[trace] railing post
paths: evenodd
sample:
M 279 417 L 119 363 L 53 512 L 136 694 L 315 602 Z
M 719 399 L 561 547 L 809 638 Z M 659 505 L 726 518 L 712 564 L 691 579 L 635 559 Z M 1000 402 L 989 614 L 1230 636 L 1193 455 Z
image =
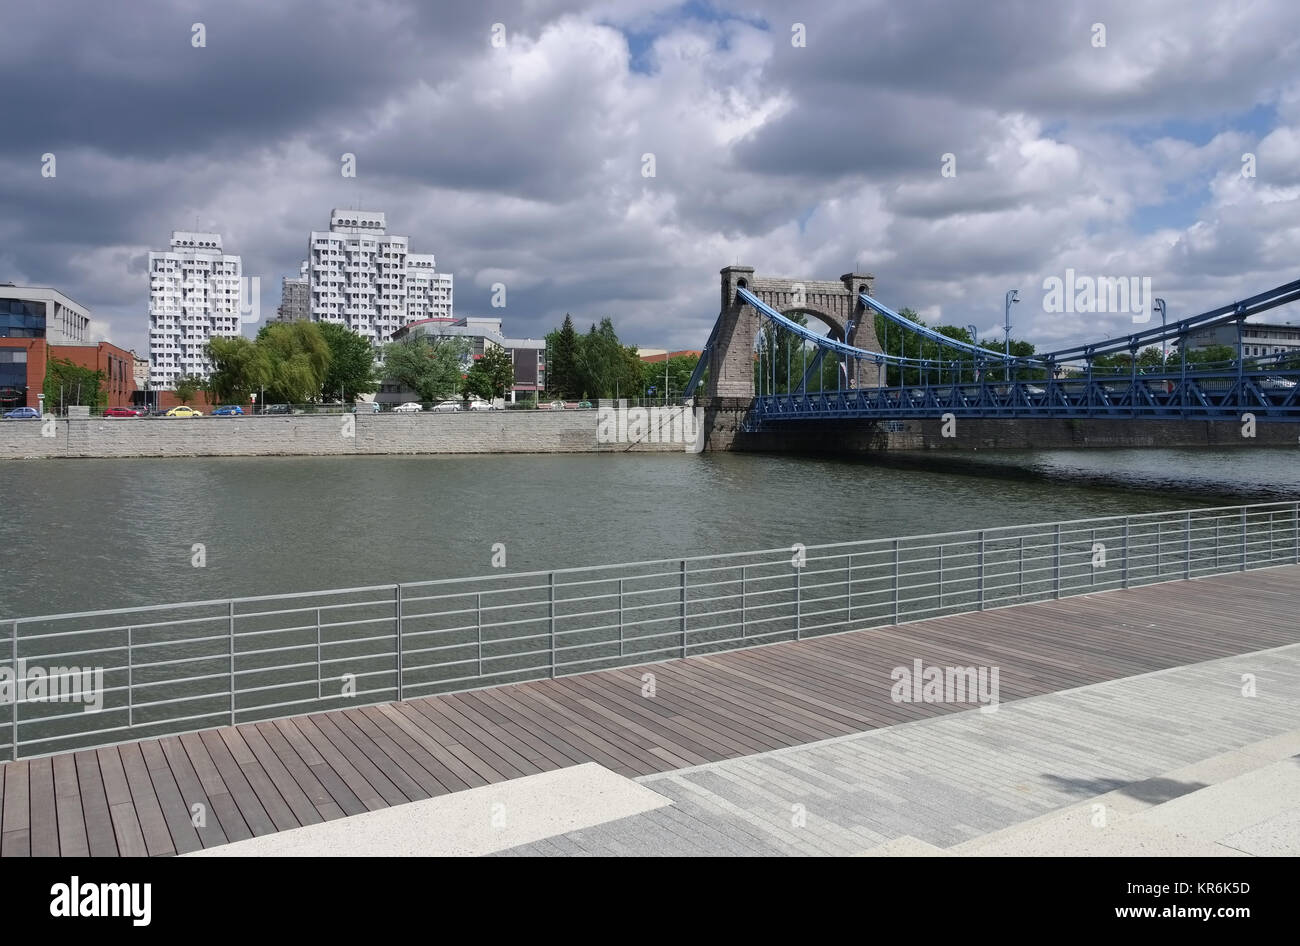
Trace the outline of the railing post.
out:
M 1293 503 L 1293 558 L 1296 563 L 1300 563 L 1300 502 Z
M 846 582 L 847 612 L 846 623 L 851 623 L 852 619 L 852 583 L 853 553 L 849 553 L 846 566 Z
M 985 558 L 986 550 L 984 529 L 979 531 L 979 544 L 977 558 L 977 591 L 978 609 L 982 611 L 985 607 Z
M 623 658 L 625 649 L 624 638 L 624 579 L 620 578 L 618 585 L 618 624 L 619 646 L 619 656 Z
M 1247 535 L 1248 520 L 1247 519 L 1247 509 L 1243 506 L 1241 510 L 1241 552 L 1242 556 L 1240 571 L 1247 571 L 1248 550 Z
M 397 700 L 402 702 L 404 693 L 403 682 L 404 660 L 402 632 L 403 619 L 401 585 L 397 582 L 394 587 L 395 615 L 397 668 Z
M 1023 586 L 1024 584 L 1024 557 L 1023 553 L 1024 537 L 1022 534 L 1018 539 L 1018 589 L 1017 598 L 1023 598 L 1024 594 Z
M 481 592 L 476 592 L 476 637 L 477 659 L 477 676 L 482 679 L 483 671 L 483 636 L 481 606 Z
M 1059 599 L 1060 595 L 1061 561 L 1061 529 L 1059 524 L 1054 525 L 1054 548 L 1053 571 L 1053 591 L 1054 597 Z
M 235 726 L 236 711 L 235 706 L 236 701 L 235 694 L 235 604 L 233 599 L 228 601 L 229 660 L 230 712 L 230 726 Z
M 1124 519 L 1122 535 L 1122 588 L 1129 588 L 1129 533 L 1130 519 L 1127 515 Z
M 742 565 L 741 592 L 741 618 L 742 638 L 746 637 L 747 633 L 746 589 L 747 581 L 747 565 Z
M 128 627 L 127 631 L 128 647 L 128 728 L 133 727 L 133 627 Z
M 1185 515 L 1185 556 L 1184 579 L 1189 581 L 1191 577 L 1192 553 L 1192 515 L 1190 511 Z
M 801 640 L 801 582 L 800 577 L 801 569 L 796 565 L 794 575 L 795 605 L 795 624 L 796 640 Z
M 893 539 L 893 566 L 892 587 L 893 609 L 893 622 L 896 626 L 899 622 L 900 610 L 899 600 L 900 596 L 900 548 L 898 539 Z
M 323 699 L 322 682 L 323 671 L 322 652 L 322 644 L 321 637 L 322 633 L 321 622 L 321 608 L 315 608 L 316 628 L 316 646 L 317 668 L 318 700 Z
M 555 577 L 554 572 L 550 572 L 548 578 L 548 607 L 550 654 L 550 674 L 553 679 L 556 675 L 556 628 L 555 605 Z
M 680 619 L 681 641 L 681 656 L 686 658 L 687 652 L 687 581 L 686 562 L 684 558 L 680 563 Z
M 15 684 L 14 695 L 11 712 L 11 760 L 17 760 L 19 752 L 19 739 L 18 735 L 19 717 L 19 704 L 23 690 L 18 660 L 18 623 L 15 619 L 11 626 L 11 658 Z
M 939 547 L 939 597 L 939 604 L 938 609 L 942 610 L 943 606 L 944 592 L 944 566 L 945 546 L 941 543 Z

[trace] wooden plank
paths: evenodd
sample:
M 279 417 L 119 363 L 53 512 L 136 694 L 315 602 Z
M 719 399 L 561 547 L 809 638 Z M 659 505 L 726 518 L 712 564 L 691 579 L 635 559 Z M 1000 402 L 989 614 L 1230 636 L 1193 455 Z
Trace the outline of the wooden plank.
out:
M 60 852 L 52 758 L 46 757 L 31 760 L 29 771 L 31 855 L 35 857 L 50 857 L 59 856 Z
M 312 721 L 305 716 L 283 721 L 296 729 L 301 738 L 308 742 L 329 769 L 342 780 L 367 810 L 380 810 L 389 804 L 370 782 L 362 776 L 341 752 L 329 742 Z
M 203 845 L 193 824 L 190 808 L 185 802 L 163 750 L 157 740 L 150 740 L 140 744 L 143 759 L 147 768 L 147 773 L 164 817 L 170 839 L 177 853 L 182 854 L 202 849 Z
M 78 779 L 81 804 L 84 813 L 89 852 L 91 857 L 109 857 L 118 856 L 118 845 L 100 769 L 98 754 L 93 750 L 84 750 L 73 753 Z
M 287 769 L 323 819 L 328 820 L 350 814 L 362 813 L 366 809 L 337 777 L 331 774 L 325 779 L 320 778 L 315 770 L 307 764 L 275 725 L 270 720 L 255 724 L 258 733 L 265 741 L 267 748 Z M 340 795 L 348 801 L 346 809 L 337 800 Z M 334 782 L 326 784 L 331 776 Z
M 31 856 L 30 833 L 31 822 L 29 779 L 29 763 L 25 761 L 10 762 L 6 767 L 6 792 L 4 802 L 3 833 L 0 837 L 0 856 Z
M 212 759 L 200 733 L 187 733 L 179 737 L 186 756 L 198 778 L 209 801 L 210 807 L 207 812 L 207 819 L 210 823 L 214 816 L 229 841 L 241 840 L 255 836 L 257 828 L 269 823 L 263 812 L 260 817 L 252 815 L 251 809 L 256 806 L 255 800 L 247 816 L 231 793 Z M 256 824 L 248 822 L 248 817 L 257 817 Z
M 309 797 L 287 768 L 284 762 L 270 748 L 256 725 L 248 724 L 226 731 L 228 746 L 236 734 L 253 754 L 261 768 L 270 779 L 300 825 L 317 824 L 324 819 L 314 800 Z M 332 804 L 332 801 L 316 779 L 311 779 L 319 792 L 322 803 Z
M 139 743 L 125 743 L 118 748 L 134 808 L 144 836 L 146 847 L 150 856 L 176 854 L 167 822 L 156 794 Z
M 118 850 L 121 856 L 147 856 L 148 848 L 138 814 L 135 808 L 117 747 L 106 747 L 96 751 Z
M 58 825 L 59 849 L 61 856 L 88 857 L 90 852 L 74 756 L 69 753 L 53 757 L 52 764 Z
M 236 727 L 223 727 L 215 732 L 220 739 L 220 749 L 229 754 L 229 758 L 238 768 L 257 798 L 263 810 L 271 817 L 276 829 L 281 831 L 299 827 L 301 823 L 274 783 L 243 739 Z
M 281 798 L 274 814 L 265 808 L 262 799 L 241 770 L 228 750 L 219 730 L 208 730 L 199 734 L 202 744 L 245 822 L 256 837 L 297 826 Z
M 395 767 L 385 760 L 383 769 L 369 758 L 339 729 L 332 714 L 319 714 L 305 719 L 309 725 L 314 726 L 319 735 L 336 749 L 373 788 L 388 805 L 402 804 L 415 798 L 405 792 L 413 788 L 421 797 L 425 797 L 409 778 L 395 774 L 391 779 L 384 769 L 392 771 Z M 398 781 L 402 783 L 399 788 Z
M 228 839 L 212 804 L 197 774 L 179 737 L 169 736 L 158 740 L 158 745 L 166 759 L 169 771 L 175 781 L 188 817 L 203 848 L 227 843 Z M 243 826 L 244 837 L 252 834 Z

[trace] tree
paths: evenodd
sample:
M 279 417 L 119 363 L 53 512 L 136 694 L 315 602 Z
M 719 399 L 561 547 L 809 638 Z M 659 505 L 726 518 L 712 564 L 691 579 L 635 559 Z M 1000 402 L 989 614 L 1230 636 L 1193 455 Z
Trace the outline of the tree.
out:
M 570 316 L 566 314 L 561 328 L 548 334 L 546 340 L 547 391 L 553 395 L 563 398 L 572 398 L 581 394 L 578 372 L 579 341 Z
M 256 339 L 257 346 L 263 349 L 269 364 L 269 376 L 266 387 L 270 400 L 292 403 L 303 403 L 319 396 L 329 367 L 331 354 L 318 323 L 300 321 L 287 323 L 270 323 L 260 330 Z
M 205 383 L 202 378 L 191 375 L 179 377 L 174 390 L 176 397 L 182 404 L 187 404 L 196 398 L 199 392 L 204 389 Z
M 514 382 L 514 364 L 508 352 L 503 348 L 496 346 L 488 346 L 483 355 L 473 363 L 462 384 L 462 394 L 466 397 L 472 395 L 487 399 L 504 397 L 506 389 L 512 387 Z
M 213 370 L 208 380 L 208 388 L 215 402 L 242 404 L 247 402 L 252 394 L 264 387 L 272 386 L 271 363 L 266 350 L 261 346 L 241 336 L 223 337 L 212 337 L 207 344 L 207 354 L 213 364 Z M 177 394 L 179 400 L 181 395 L 178 385 Z
M 43 385 L 46 409 L 64 414 L 68 405 L 88 405 L 95 408 L 106 407 L 107 394 L 101 392 L 101 385 L 105 379 L 104 373 L 78 364 L 70 360 L 51 357 L 48 361 Z
M 699 391 L 691 392 L 687 390 L 690 378 L 698 362 L 698 355 L 679 355 L 656 361 L 640 361 L 641 384 L 639 390 L 644 392 L 654 387 L 658 395 L 664 393 L 666 387 L 668 394 L 674 397 L 688 397 L 699 394 Z
M 467 339 L 457 336 L 436 337 L 418 336 L 388 343 L 382 350 L 383 372 L 385 377 L 395 383 L 415 391 L 422 401 L 440 401 L 452 396 L 459 391 L 463 380 L 462 361 L 469 355 L 470 347 Z
M 329 398 L 341 393 L 344 401 L 353 400 L 360 394 L 367 394 L 378 390 L 379 384 L 375 370 L 374 348 L 368 340 L 345 327 L 334 323 L 317 323 L 330 353 L 330 361 L 323 383 L 322 395 Z

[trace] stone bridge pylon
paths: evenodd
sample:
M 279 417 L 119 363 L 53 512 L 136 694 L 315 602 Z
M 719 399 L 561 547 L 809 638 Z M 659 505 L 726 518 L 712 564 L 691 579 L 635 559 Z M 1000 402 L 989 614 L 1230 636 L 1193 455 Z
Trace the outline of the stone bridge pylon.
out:
M 856 347 L 872 351 L 880 350 L 874 327 L 874 315 L 858 299 L 859 293 L 872 294 L 874 275 L 848 272 L 837 281 L 819 281 L 756 276 L 753 267 L 736 265 L 721 269 L 721 309 L 710 354 L 709 377 L 705 397 L 750 400 L 755 396 L 755 347 L 763 318 L 753 307 L 737 298 L 737 288 L 746 288 L 783 315 L 790 316 L 801 313 L 828 324 L 830 337 Z M 877 386 L 881 366 L 855 358 L 844 368 L 851 387 Z

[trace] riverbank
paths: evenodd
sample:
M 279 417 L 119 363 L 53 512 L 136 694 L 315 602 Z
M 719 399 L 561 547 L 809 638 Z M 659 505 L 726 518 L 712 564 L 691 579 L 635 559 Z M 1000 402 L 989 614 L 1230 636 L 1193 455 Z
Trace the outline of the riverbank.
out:
M 474 411 L 439 413 L 341 414 L 180 418 L 72 418 L 4 422 L 0 427 L 0 459 L 77 457 L 84 458 L 315 456 L 447 454 L 679 452 L 687 450 L 680 437 L 599 437 L 597 410 L 574 411 Z M 681 415 L 686 408 L 666 408 L 666 415 Z M 665 432 L 671 435 L 670 420 L 664 420 Z

